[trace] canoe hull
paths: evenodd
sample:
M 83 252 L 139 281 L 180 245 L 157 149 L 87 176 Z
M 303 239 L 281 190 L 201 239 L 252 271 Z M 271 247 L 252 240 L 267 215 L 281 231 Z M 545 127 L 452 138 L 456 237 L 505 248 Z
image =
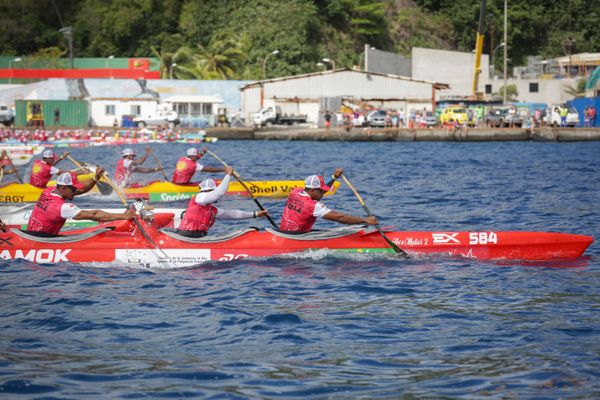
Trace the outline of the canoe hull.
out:
M 148 185 L 137 188 L 126 188 L 122 190 L 127 198 L 141 198 L 155 202 L 164 202 L 186 200 L 190 199 L 194 194 L 198 193 L 198 188 L 197 184 L 191 185 L 178 185 L 168 182 L 154 182 Z M 285 180 L 283 181 L 251 181 L 245 182 L 255 197 L 259 197 L 282 198 L 287 196 L 292 189 L 303 186 L 304 181 L 300 180 Z M 28 184 L 10 183 L 0 187 L 0 203 L 13 203 L 36 202 L 43 190 Z M 227 194 L 230 195 L 249 196 L 247 192 L 239 182 L 230 182 Z M 336 182 L 333 189 L 325 195 L 331 195 L 335 193 L 339 186 L 339 182 Z M 87 195 L 95 194 L 99 195 L 98 189 L 94 187 Z M 85 182 L 85 178 L 81 177 L 81 182 Z
M 377 231 L 360 229 L 337 237 L 305 239 L 278 234 L 270 230 L 262 231 L 251 229 L 221 241 L 200 243 L 187 242 L 157 229 L 172 221 L 172 214 L 170 220 L 163 218 L 162 222 L 147 223 L 143 222 L 145 230 L 161 250 L 157 249 L 128 221 L 103 225 L 116 229 L 100 233 L 90 238 L 69 243 L 52 243 L 24 238 L 16 232 L 0 233 L 0 259 L 20 258 L 39 263 L 58 263 L 62 262 L 85 263 L 115 263 L 159 267 L 184 267 L 196 265 L 208 261 L 228 261 L 253 257 L 266 257 L 326 249 L 334 251 L 360 253 L 394 253 Z M 592 242 L 593 237 L 573 234 L 540 232 L 386 232 L 387 237 L 412 256 L 442 255 L 465 257 L 480 260 L 492 260 L 509 261 L 515 260 L 532 261 L 570 259 L 579 257 Z M 93 229 L 72 231 L 77 234 L 94 233 Z M 65 238 L 75 237 L 68 233 Z M 200 240 L 212 239 L 208 237 Z

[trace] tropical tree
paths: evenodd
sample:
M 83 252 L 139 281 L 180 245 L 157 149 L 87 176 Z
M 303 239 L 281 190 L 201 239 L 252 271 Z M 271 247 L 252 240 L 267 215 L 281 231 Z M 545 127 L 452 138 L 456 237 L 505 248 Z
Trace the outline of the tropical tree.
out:
M 151 50 L 153 54 L 159 61 L 160 78 L 166 79 L 184 77 L 183 71 L 190 67 L 193 61 L 193 50 L 186 46 L 182 46 L 174 52 L 165 51 L 160 53 L 155 47 L 151 46 Z
M 243 48 L 244 40 L 237 40 L 231 37 L 224 35 L 218 35 L 212 40 L 208 46 L 197 45 L 192 58 L 191 66 L 181 67 L 185 74 L 200 79 L 220 79 L 224 80 L 229 79 L 237 79 L 242 64 L 245 59 L 245 52 Z
M 586 87 L 587 81 L 586 79 L 580 79 L 574 84 L 576 85 L 565 85 L 564 89 L 565 93 L 566 93 L 574 97 L 581 97 L 585 96 Z

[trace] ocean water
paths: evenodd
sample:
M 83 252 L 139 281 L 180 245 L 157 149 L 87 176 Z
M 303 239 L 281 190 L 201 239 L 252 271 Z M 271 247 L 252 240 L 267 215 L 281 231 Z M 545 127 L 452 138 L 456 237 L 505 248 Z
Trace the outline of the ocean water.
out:
M 39 265 L 22 261 L 0 261 L 0 398 L 64 399 L 149 398 L 261 399 L 534 398 L 600 398 L 600 246 L 594 242 L 583 258 L 532 265 L 495 263 L 444 257 L 401 259 L 388 255 L 343 255 L 322 251 L 286 257 L 240 260 L 225 264 L 212 262 L 182 270 L 151 270 L 127 265 Z M 600 238 L 600 143 L 362 143 L 221 141 L 209 147 L 249 179 L 301 179 L 312 173 L 329 174 L 339 165 L 383 224 L 401 230 L 531 230 L 581 233 Z M 113 170 L 120 148 L 73 149 L 75 158 L 102 164 Z M 362 215 L 363 211 L 352 192 L 343 185 L 336 195 L 324 200 L 332 209 Z M 152 145 L 169 172 L 187 145 Z M 84 208 L 119 206 L 117 199 L 79 198 L 76 203 Z M 254 210 L 250 199 L 226 198 L 220 206 Z M 262 201 L 276 221 L 280 217 L 283 201 Z M 215 233 L 247 225 L 246 221 L 221 221 Z M 319 227 L 334 226 L 326 221 L 318 221 Z M 218 165 L 207 157 L 206 165 Z

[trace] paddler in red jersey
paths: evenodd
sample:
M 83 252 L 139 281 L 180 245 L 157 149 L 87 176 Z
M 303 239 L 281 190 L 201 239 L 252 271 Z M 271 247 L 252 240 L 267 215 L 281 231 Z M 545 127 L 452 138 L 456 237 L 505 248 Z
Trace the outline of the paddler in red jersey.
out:
M 30 184 L 39 188 L 45 188 L 52 176 L 52 175 L 64 173 L 68 171 L 59 169 L 54 165 L 65 157 L 70 153 L 66 152 L 58 159 L 52 150 L 43 151 L 41 160 L 36 160 L 32 166 L 30 177 Z M 80 174 L 85 173 L 83 170 Z
M 27 232 L 41 234 L 48 237 L 57 236 L 67 219 L 84 220 L 90 220 L 98 222 L 107 222 L 125 219 L 130 220 L 135 217 L 135 211 L 131 210 L 118 214 L 109 213 L 98 210 L 81 210 L 69 201 L 73 200 L 74 196 L 88 192 L 97 182 L 105 171 L 101 168 L 97 168 L 94 178 L 88 182 L 85 186 L 81 185 L 74 174 L 69 172 L 61 174 L 56 181 L 58 185 L 49 187 L 43 191 L 33 209 L 27 228 Z
M 306 178 L 304 188 L 297 188 L 292 190 L 287 199 L 283 213 L 279 229 L 284 232 L 305 233 L 310 231 L 315 221 L 319 217 L 344 224 L 365 224 L 374 225 L 378 223 L 377 219 L 373 216 L 365 217 L 357 217 L 330 210 L 320 201 L 326 192 L 330 190 L 330 185 L 343 174 L 342 168 L 337 168 L 332 176 L 332 180 L 326 184 L 322 176 L 316 175 L 312 175 Z
M 233 168 L 229 167 L 224 167 L 225 175 L 218 187 L 213 179 L 206 179 L 200 183 L 200 192 L 189 201 L 188 207 L 177 231 L 181 235 L 189 237 L 203 237 L 213 225 L 216 219 L 232 219 L 236 220 L 263 217 L 269 214 L 266 210 L 255 211 L 253 212 L 238 210 L 229 210 L 218 208 L 213 204 L 226 194 L 231 176 L 233 172 Z
M 115 180 L 120 188 L 131 187 L 131 176 L 132 172 L 145 173 L 159 172 L 162 168 L 150 168 L 140 167 L 146 160 L 152 151 L 148 146 L 144 155 L 137 160 L 135 160 L 136 155 L 131 148 L 127 148 L 122 151 L 122 159 L 118 161 L 115 172 Z
M 179 158 L 174 172 L 172 181 L 176 184 L 190 184 L 193 176 L 196 172 L 204 171 L 205 172 L 224 172 L 223 168 L 204 166 L 197 161 L 208 151 L 205 147 L 199 155 L 197 148 L 189 148 L 186 153 L 186 157 Z
M 0 182 L 3 175 L 5 175 L 12 174 L 17 172 L 15 168 L 12 164 L 12 162 L 5 149 L 0 154 L 0 167 L 1 173 L 0 178 Z

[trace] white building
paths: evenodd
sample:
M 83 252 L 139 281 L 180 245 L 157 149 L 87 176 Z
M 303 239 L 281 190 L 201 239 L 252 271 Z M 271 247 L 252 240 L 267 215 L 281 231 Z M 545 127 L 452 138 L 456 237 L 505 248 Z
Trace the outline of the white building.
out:
M 407 112 L 411 109 L 426 109 L 431 110 L 435 108 L 436 94 L 437 90 L 449 89 L 447 84 L 430 81 L 413 79 L 396 75 L 372 73 L 347 69 L 337 69 L 320 72 L 253 82 L 242 86 L 242 111 L 246 121 L 252 121 L 252 116 L 263 107 L 279 106 L 283 114 L 305 114 L 310 125 L 318 125 L 323 113 L 326 111 L 323 106 L 328 100 L 335 99 L 357 103 L 367 103 L 375 107 L 384 108 L 391 108 Z

